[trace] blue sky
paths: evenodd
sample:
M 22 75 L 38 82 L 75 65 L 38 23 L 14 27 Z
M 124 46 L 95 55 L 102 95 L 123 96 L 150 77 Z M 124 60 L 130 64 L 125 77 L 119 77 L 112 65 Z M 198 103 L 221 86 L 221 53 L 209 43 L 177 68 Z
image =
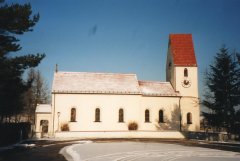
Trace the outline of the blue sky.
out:
M 30 2 L 32 6 L 34 13 L 40 12 L 40 20 L 34 28 L 34 31 L 19 37 L 23 48 L 18 54 L 35 53 L 45 53 L 46 57 L 38 67 L 51 87 L 55 65 L 57 62 L 60 71 L 99 72 L 124 73 L 136 73 L 139 80 L 144 80 L 165 81 L 165 68 L 166 56 L 168 45 L 168 37 L 170 33 L 191 33 L 193 36 L 195 51 L 199 68 L 199 74 L 200 94 L 202 93 L 203 85 L 203 74 L 209 64 L 213 63 L 213 58 L 220 47 L 224 44 L 230 49 L 240 51 L 240 0 L 70 0 L 66 1 L 60 0 L 34 0 L 30 1 L 22 0 L 9 0 L 8 2 L 20 2 L 18 3 Z

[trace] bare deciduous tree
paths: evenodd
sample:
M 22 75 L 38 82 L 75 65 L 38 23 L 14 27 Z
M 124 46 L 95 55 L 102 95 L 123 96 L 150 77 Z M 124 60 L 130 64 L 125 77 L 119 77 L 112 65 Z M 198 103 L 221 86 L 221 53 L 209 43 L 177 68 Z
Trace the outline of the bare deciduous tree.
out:
M 39 104 L 44 104 L 49 103 L 50 100 L 49 89 L 46 82 L 41 74 L 41 73 L 38 69 L 37 71 L 32 68 L 31 68 L 28 73 L 28 81 L 32 82 L 31 87 L 25 94 L 24 100 L 25 104 L 25 107 L 24 114 L 26 114 L 29 122 L 34 123 L 35 110 L 38 103 Z

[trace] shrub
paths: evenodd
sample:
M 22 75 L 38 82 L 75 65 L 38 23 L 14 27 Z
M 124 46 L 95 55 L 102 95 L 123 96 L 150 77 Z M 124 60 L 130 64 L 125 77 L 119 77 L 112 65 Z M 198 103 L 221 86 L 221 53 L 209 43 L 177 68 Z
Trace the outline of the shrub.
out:
M 69 131 L 69 127 L 67 123 L 65 123 L 61 125 L 61 131 Z
M 138 124 L 134 121 L 133 121 L 129 123 L 128 126 L 128 130 L 137 130 L 138 128 Z

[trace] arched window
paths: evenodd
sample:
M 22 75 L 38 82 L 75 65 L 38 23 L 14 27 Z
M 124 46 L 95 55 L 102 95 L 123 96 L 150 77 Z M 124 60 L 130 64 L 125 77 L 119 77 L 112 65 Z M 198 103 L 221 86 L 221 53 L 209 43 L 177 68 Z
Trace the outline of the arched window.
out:
M 95 110 L 95 122 L 100 122 L 100 110 L 101 109 L 97 108 Z
M 71 113 L 70 120 L 71 122 L 75 122 L 76 120 L 76 109 L 75 108 L 71 108 Z
M 188 77 L 188 69 L 186 67 L 184 70 L 184 77 Z
M 124 113 L 123 109 L 119 109 L 119 122 L 124 122 Z
M 159 123 L 164 123 L 164 115 L 163 110 L 159 110 Z
M 192 124 L 192 114 L 191 113 L 187 113 L 187 124 Z
M 150 116 L 148 108 L 146 111 L 145 109 L 145 122 L 150 122 Z

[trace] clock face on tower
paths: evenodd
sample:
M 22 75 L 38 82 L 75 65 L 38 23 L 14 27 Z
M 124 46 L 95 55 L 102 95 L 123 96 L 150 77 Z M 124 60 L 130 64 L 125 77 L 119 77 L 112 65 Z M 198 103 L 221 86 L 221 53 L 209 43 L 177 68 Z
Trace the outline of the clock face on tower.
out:
M 182 86 L 186 88 L 190 87 L 191 86 L 191 82 L 190 79 L 184 78 L 182 81 Z

